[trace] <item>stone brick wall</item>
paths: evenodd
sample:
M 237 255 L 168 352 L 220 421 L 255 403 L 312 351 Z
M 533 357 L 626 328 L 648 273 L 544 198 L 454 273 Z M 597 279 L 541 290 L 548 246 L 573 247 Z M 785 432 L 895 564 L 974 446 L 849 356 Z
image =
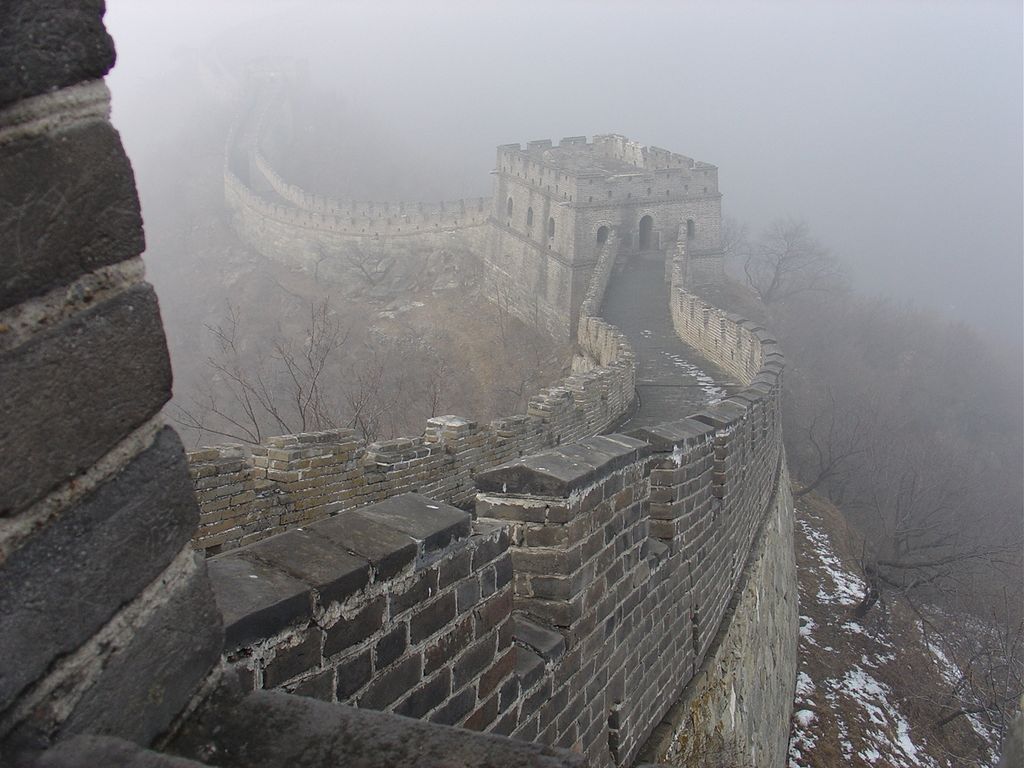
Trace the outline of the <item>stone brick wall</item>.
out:
M 199 518 L 182 445 L 158 413 L 170 396 L 171 374 L 156 296 L 142 274 L 143 229 L 132 171 L 119 137 L 109 121 L 109 93 L 102 79 L 114 62 L 114 47 L 102 24 L 103 3 L 97 0 L 69 4 L 52 0 L 15 0 L 4 4 L 0 33 L 0 453 L 0 668 L 0 763 L 16 765 L 38 750 L 76 734 L 105 732 L 146 744 L 167 729 L 203 683 L 221 655 L 222 629 L 203 562 L 189 544 Z
M 508 552 L 508 533 L 501 525 L 471 520 L 470 514 L 412 493 L 291 531 L 210 560 L 210 570 L 226 623 L 226 659 L 249 689 L 281 687 L 308 696 L 483 730 L 518 694 L 514 674 L 515 656 L 512 650 L 512 565 Z
M 476 519 L 421 496 L 398 496 L 211 559 L 216 589 L 229 616 L 229 661 L 253 688 L 277 686 L 316 697 L 407 714 L 579 752 L 593 765 L 629 765 L 641 754 L 675 760 L 691 754 L 680 743 L 700 744 L 703 761 L 756 754 L 755 765 L 782 765 L 795 668 L 795 574 L 791 566 L 791 500 L 786 492 L 779 409 L 783 362 L 773 340 L 758 327 L 718 312 L 715 326 L 685 322 L 693 297 L 682 283 L 683 254 L 674 261 L 672 299 L 681 332 L 748 387 L 719 404 L 681 420 L 632 433 L 567 441 L 475 473 Z M 607 345 L 624 341 L 596 316 L 613 257 L 598 260 L 580 329 Z M 415 474 L 425 444 L 401 440 L 393 467 Z M 332 565 L 338 558 L 370 576 L 349 577 L 337 598 L 328 581 L 343 579 Z M 268 471 L 295 472 L 292 462 L 314 460 L 267 452 Z M 246 587 L 261 594 L 254 605 L 236 603 Z M 396 529 L 403 537 L 383 545 L 372 538 Z M 401 561 L 401 567 L 378 569 L 372 557 Z M 232 642 L 235 625 L 259 628 Z M 365 519 L 377 521 L 373 536 L 362 528 Z M 271 587 L 284 576 L 302 583 Z
M 794 695 L 797 661 L 793 640 L 798 624 L 795 551 L 793 545 L 793 509 L 788 473 L 782 474 L 771 513 L 762 521 L 739 588 L 734 594 L 717 636 L 693 680 L 653 734 L 641 752 L 640 761 L 692 768 L 708 768 L 725 764 L 739 768 L 785 765 L 788 753 L 790 706 Z
M 596 316 L 615 257 L 615 242 L 610 240 L 592 280 L 587 307 L 578 329 L 578 353 L 572 374 L 531 399 L 526 414 L 496 420 L 484 426 L 455 415 L 428 419 L 424 435 L 365 444 L 348 429 L 268 438 L 263 445 L 247 448 L 235 445 L 204 448 L 189 453 L 190 470 L 200 509 L 199 527 L 194 536 L 195 546 L 213 554 L 252 543 L 284 530 L 405 493 L 416 492 L 457 506 L 470 507 L 476 492 L 474 477 L 481 471 L 522 455 L 599 433 L 621 419 L 633 403 L 635 371 L 633 351 L 622 333 Z

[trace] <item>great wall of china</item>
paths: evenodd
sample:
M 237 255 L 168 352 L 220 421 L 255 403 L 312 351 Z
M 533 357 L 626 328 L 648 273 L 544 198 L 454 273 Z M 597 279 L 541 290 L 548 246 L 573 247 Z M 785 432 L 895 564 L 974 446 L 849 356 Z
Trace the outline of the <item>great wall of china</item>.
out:
M 187 454 L 159 414 L 170 393 L 169 367 L 155 296 L 141 276 L 142 227 L 131 170 L 109 118 L 109 95 L 101 80 L 114 58 L 98 8 L 62 19 L 81 46 L 29 67 L 0 86 L 0 182 L 12 192 L 1 210 L 0 247 L 19 256 L 0 265 L 0 357 L 11 388 L 0 415 L 11 460 L 4 462 L 0 646 L 9 660 L 0 677 L 0 755 L 14 764 L 64 765 L 146 759 L 151 766 L 399 765 L 441 759 L 464 765 L 784 765 L 796 666 L 797 611 L 791 500 L 781 436 L 780 401 L 784 360 L 768 331 L 707 304 L 693 288 L 716 279 L 721 268 L 717 171 L 709 165 L 612 136 L 500 147 L 493 199 L 405 212 L 395 204 L 356 206 L 313 196 L 287 183 L 258 150 L 264 111 L 240 124 L 225 170 L 226 197 L 239 226 L 280 259 L 302 259 L 311 247 L 338 248 L 348 239 L 409 243 L 395 248 L 457 247 L 476 252 L 528 321 L 577 341 L 573 375 L 535 396 L 526 413 L 482 425 L 458 416 L 431 419 L 422 436 L 364 445 L 346 431 L 276 437 L 255 448 L 218 447 Z M 637 342 L 601 317 L 607 291 L 622 264 L 652 263 L 668 283 L 667 317 L 679 340 L 736 380 L 731 394 L 654 426 L 628 427 L 637 383 Z M 14 49 L 31 49 L 44 21 L 27 13 L 14 33 Z M 56 231 L 49 222 L 47 189 L 73 202 Z M 30 254 L 17 245 L 28 231 L 40 233 Z

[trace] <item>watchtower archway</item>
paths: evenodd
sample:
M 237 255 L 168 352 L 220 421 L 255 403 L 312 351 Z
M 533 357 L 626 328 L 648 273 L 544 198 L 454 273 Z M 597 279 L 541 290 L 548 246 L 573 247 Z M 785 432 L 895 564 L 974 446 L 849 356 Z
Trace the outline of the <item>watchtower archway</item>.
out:
M 649 215 L 646 215 L 641 218 L 639 225 L 639 235 L 638 250 L 642 252 L 650 250 L 654 247 L 653 217 Z
M 609 232 L 609 227 L 603 225 L 598 228 L 596 235 L 596 241 L 598 245 L 602 245 L 606 243 L 608 238 Z

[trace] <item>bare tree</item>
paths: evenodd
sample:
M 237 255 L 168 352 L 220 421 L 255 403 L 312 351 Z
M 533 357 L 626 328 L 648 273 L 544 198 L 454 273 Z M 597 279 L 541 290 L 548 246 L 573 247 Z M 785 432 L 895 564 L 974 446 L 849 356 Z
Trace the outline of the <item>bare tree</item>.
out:
M 338 366 L 341 351 L 348 339 L 347 331 L 331 311 L 327 301 L 311 304 L 303 338 L 294 343 L 279 333 L 269 341 L 269 356 L 261 346 L 248 353 L 240 337 L 240 316 L 237 308 L 229 304 L 227 320 L 218 326 L 206 326 L 216 347 L 205 363 L 211 376 L 189 406 L 171 405 L 171 419 L 186 429 L 197 431 L 197 441 L 206 433 L 255 444 L 268 435 L 325 429 L 336 425 L 340 415 L 335 395 L 328 382 L 330 369 Z
M 961 718 L 972 717 L 979 719 L 1001 739 L 1006 733 L 1024 695 L 1024 624 L 1018 607 L 1004 589 L 1001 609 L 991 611 L 984 621 L 974 621 L 970 627 L 957 627 L 960 631 L 954 634 L 948 631 L 949 622 L 945 622 L 938 637 L 932 637 L 928 642 L 942 645 L 945 658 L 951 662 L 952 669 L 945 670 L 947 676 L 952 677 L 953 689 L 942 707 L 944 713 L 935 723 L 935 728 L 940 730 Z
M 745 259 L 744 270 L 748 284 L 765 304 L 777 303 L 798 294 L 808 292 L 835 291 L 843 285 L 843 274 L 839 265 L 819 242 L 813 238 L 805 222 L 789 219 L 780 219 L 772 223 L 761 237 L 750 246 Z M 738 242 L 731 247 L 743 247 Z

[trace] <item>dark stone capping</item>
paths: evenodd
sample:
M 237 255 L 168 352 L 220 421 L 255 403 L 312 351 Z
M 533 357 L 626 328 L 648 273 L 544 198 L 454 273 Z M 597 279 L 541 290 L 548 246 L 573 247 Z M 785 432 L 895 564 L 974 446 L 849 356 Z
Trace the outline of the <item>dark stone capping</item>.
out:
M 520 683 L 522 691 L 526 691 L 539 682 L 544 672 L 545 664 L 544 659 L 532 651 L 522 646 L 516 648 L 515 675 Z
M 615 471 L 631 464 L 648 455 L 651 449 L 645 442 L 623 435 L 614 435 L 589 438 L 549 451 L 513 460 L 476 476 L 476 485 L 481 492 L 527 494 L 564 498 Z
M 556 662 L 565 654 L 565 639 L 563 635 L 540 626 L 529 620 L 517 615 L 514 619 L 515 624 L 514 637 L 518 644 L 532 650 L 549 662 Z
M 759 393 L 753 390 L 747 389 L 733 393 L 728 397 L 728 402 L 734 402 L 743 404 L 746 407 L 762 401 L 764 397 Z
M 361 514 L 362 509 L 349 512 L 345 512 L 315 524 L 316 532 L 334 542 L 350 553 L 371 563 L 375 570 L 376 581 L 391 579 L 415 561 L 418 549 L 416 541 L 409 536 L 381 524 L 376 520 Z
M 81 735 L 61 742 L 41 755 L 35 762 L 31 763 L 31 768 L 95 768 L 100 765 L 106 768 L 202 768 L 205 764 L 188 759 L 151 751 L 131 742 L 107 736 Z
M 780 373 L 779 371 L 761 369 L 758 373 L 752 380 L 751 386 L 758 385 L 763 385 L 773 389 L 777 387 Z
M 348 554 L 339 544 L 318 534 L 318 525 L 314 524 L 304 529 L 295 529 L 269 538 L 238 551 L 247 553 L 247 557 L 257 559 L 283 572 L 312 586 L 319 592 L 321 605 L 326 605 L 331 602 L 341 602 L 363 588 L 369 581 L 370 566 L 368 560 Z
M 216 750 L 218 767 L 226 768 L 322 768 L 329 765 L 356 765 L 360 768 L 390 768 L 401 765 L 423 765 L 443 758 L 444 764 L 473 766 L 500 765 L 506 768 L 583 768 L 586 764 L 584 757 L 567 751 L 375 712 L 288 695 L 277 691 L 259 691 L 247 697 L 234 710 L 209 713 L 207 721 L 188 725 L 171 746 L 174 753 L 194 758 Z
M 715 429 L 694 419 L 687 418 L 676 421 L 663 423 L 656 426 L 638 428 L 629 432 L 630 436 L 643 441 L 651 445 L 652 450 L 658 452 L 670 452 L 678 448 L 689 449 L 697 446 L 713 437 Z
M 167 427 L 158 434 L 153 445 L 72 508 L 62 513 L 10 554 L 0 571 L 0 657 L 17 662 L 0 665 L 0 710 L 9 705 L 21 689 L 42 674 L 56 657 L 73 651 L 157 577 L 188 542 L 197 523 L 198 513 L 181 443 L 173 430 Z
M 727 412 L 731 412 L 735 414 L 735 418 L 741 418 L 749 412 L 751 403 L 745 398 L 738 398 L 734 395 L 730 395 L 729 397 L 723 400 L 714 407 Z
M 3 396 L 0 400 L 0 494 L 0 517 L 18 512 L 64 482 L 87 470 L 128 434 L 156 413 L 171 395 L 171 371 L 156 298 L 150 285 L 143 283 L 33 337 L 28 342 L 0 356 L 0 370 L 4 370 Z
M 104 0 L 83 0 L 70 4 L 63 0 L 12 0 L 3 4 L 0 26 L 0 108 L 24 98 L 87 80 L 103 77 L 114 64 L 115 56 L 113 43 L 102 22 L 105 6 Z
M 432 500 L 422 495 L 410 493 L 392 497 L 383 501 L 358 510 L 357 514 L 421 541 L 426 551 L 441 549 L 454 540 L 468 537 L 471 532 L 472 515 L 443 502 Z
M 231 651 L 251 644 L 270 636 L 291 625 L 306 622 L 312 618 L 312 596 L 308 585 L 255 559 L 249 559 L 244 551 L 235 551 L 212 558 L 208 562 L 210 577 L 225 626 L 225 649 Z
M 132 170 L 116 131 L 106 120 L 90 119 L 49 134 L 28 137 L 0 145 L 0 254 L 0 310 L 68 283 L 93 270 L 137 256 L 145 247 L 139 203 L 134 184 Z M 70 205 L 60 205 L 61 200 L 75 201 Z
M 691 418 L 719 429 L 724 429 L 732 424 L 746 413 L 746 408 L 734 403 L 725 401 L 692 415 Z
M 664 543 L 655 539 L 649 538 L 643 542 L 641 549 L 641 557 L 654 565 L 658 565 L 665 561 L 669 555 L 669 547 Z

